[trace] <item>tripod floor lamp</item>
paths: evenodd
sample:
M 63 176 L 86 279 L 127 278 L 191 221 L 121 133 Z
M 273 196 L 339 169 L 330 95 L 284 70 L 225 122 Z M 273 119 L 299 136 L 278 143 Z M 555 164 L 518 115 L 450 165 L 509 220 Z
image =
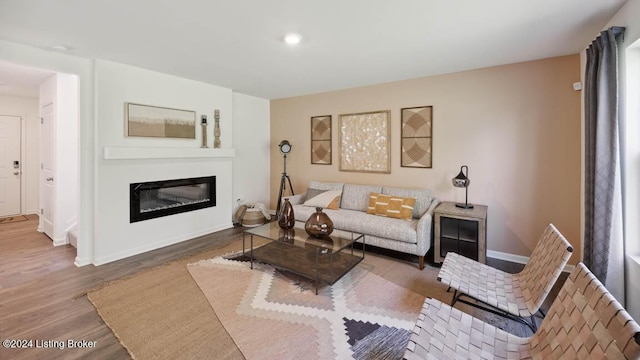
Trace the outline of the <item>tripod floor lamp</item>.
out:
M 286 190 L 286 186 L 288 182 L 290 192 L 291 190 L 291 195 L 294 195 L 294 191 L 291 184 L 291 181 L 286 171 L 286 165 L 287 155 L 291 152 L 292 148 L 291 144 L 286 140 L 282 140 L 278 146 L 279 146 L 280 151 L 283 155 L 284 164 L 283 171 L 281 177 L 278 199 L 276 211 L 276 217 L 279 216 L 282 200 L 283 195 Z

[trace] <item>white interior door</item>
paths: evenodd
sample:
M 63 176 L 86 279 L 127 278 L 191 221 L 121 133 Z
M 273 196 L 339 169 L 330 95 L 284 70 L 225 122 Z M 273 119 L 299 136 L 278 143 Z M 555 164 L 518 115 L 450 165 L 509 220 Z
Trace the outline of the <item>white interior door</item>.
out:
M 54 213 L 54 191 L 55 181 L 54 177 L 55 169 L 55 158 L 54 154 L 55 150 L 54 145 L 55 127 L 53 109 L 53 103 L 42 107 L 41 142 L 41 163 L 40 186 L 41 192 L 40 196 L 41 202 L 41 215 L 42 231 L 52 239 L 54 239 L 53 225 Z
M 0 116 L 0 217 L 21 214 L 21 118 L 16 116 Z

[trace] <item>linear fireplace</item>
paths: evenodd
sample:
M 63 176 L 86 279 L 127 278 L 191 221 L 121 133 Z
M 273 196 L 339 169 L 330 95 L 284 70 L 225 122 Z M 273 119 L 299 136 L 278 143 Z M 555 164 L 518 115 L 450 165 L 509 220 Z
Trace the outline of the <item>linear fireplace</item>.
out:
M 183 179 L 158 181 L 130 184 L 130 223 L 136 222 L 169 215 L 215 206 L 216 204 L 216 196 L 215 176 L 203 177 Z

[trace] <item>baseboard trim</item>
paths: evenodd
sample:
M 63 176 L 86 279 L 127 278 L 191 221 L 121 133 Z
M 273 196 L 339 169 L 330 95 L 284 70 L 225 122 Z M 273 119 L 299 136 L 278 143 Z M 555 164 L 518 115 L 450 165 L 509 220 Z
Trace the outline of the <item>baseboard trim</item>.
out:
M 228 224 L 224 224 L 214 228 L 182 235 L 146 245 L 105 256 L 94 258 L 93 264 L 97 266 L 105 264 L 150 251 L 172 245 L 198 237 L 233 227 L 233 225 L 229 222 Z
M 521 264 L 525 264 L 529 261 L 529 257 L 517 255 L 509 253 L 499 252 L 500 251 L 487 250 L 487 257 Z M 575 267 L 574 265 L 566 264 L 563 270 L 565 272 L 572 272 Z
M 74 263 L 75 266 L 80 267 L 81 267 L 92 264 L 91 263 L 91 259 L 89 258 L 84 258 L 76 257 Z
M 525 264 L 529 261 L 529 257 L 517 255 L 509 253 L 499 252 L 500 251 L 487 250 L 487 257 L 495 258 L 496 259 L 501 260 L 508 261 L 520 264 Z
M 65 238 L 61 239 L 53 239 L 53 245 L 56 246 L 60 246 L 69 244 L 68 240 Z

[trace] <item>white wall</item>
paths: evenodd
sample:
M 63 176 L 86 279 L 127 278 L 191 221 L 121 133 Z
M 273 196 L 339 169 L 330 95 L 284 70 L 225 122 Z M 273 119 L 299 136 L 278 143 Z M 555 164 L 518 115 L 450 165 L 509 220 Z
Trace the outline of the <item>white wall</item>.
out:
M 102 60 L 95 60 L 95 69 L 98 134 L 97 184 L 96 203 L 96 235 L 94 264 L 100 264 L 164 246 L 223 229 L 231 226 L 232 196 L 232 158 L 199 158 L 111 160 L 101 156 L 104 147 L 173 148 L 201 148 L 201 137 L 200 116 L 206 113 L 210 125 L 207 130 L 209 147 L 213 144 L 214 109 L 220 109 L 221 144 L 224 149 L 232 149 L 232 123 L 233 113 L 232 90 L 134 67 Z M 129 183 L 206 176 L 216 176 L 216 206 L 189 212 L 129 224 Z M 197 116 L 196 139 L 174 139 L 125 137 L 124 102 L 135 103 L 196 111 Z
M 22 135 L 21 148 L 21 212 L 24 214 L 34 214 L 38 213 L 39 205 L 39 190 L 38 186 L 39 162 L 39 124 L 38 99 L 29 97 L 5 96 L 0 96 L 0 115 L 13 115 L 21 117 L 21 131 Z
M 640 212 L 640 145 L 637 140 L 640 133 L 640 105 L 637 100 L 640 92 L 640 1 L 627 1 L 625 4 L 603 29 L 613 26 L 619 26 L 626 27 L 624 38 L 620 52 L 620 65 L 619 70 L 621 78 L 620 87 L 620 94 L 623 105 L 620 110 L 624 118 L 623 123 L 622 143 L 624 151 L 623 160 L 624 171 L 623 176 L 626 252 L 627 256 L 625 261 L 626 293 L 626 302 L 625 306 L 633 318 L 640 323 L 640 224 L 638 220 Z
M 64 234 L 65 238 L 64 242 L 68 242 L 67 232 L 78 223 L 79 193 L 78 187 L 79 179 L 79 134 L 78 113 L 79 109 L 78 102 L 78 80 L 76 75 L 57 73 L 57 105 L 56 148 L 58 180 L 57 185 L 58 195 L 56 205 L 56 215 L 59 219 L 57 222 Z
M 233 172 L 234 183 L 233 196 L 233 211 L 237 210 L 237 199 L 241 199 L 245 202 L 269 204 L 269 194 L 270 184 L 269 180 L 270 164 L 270 127 L 269 120 L 270 102 L 267 100 L 233 92 L 233 99 L 234 116 L 233 125 L 233 141 L 236 151 Z

